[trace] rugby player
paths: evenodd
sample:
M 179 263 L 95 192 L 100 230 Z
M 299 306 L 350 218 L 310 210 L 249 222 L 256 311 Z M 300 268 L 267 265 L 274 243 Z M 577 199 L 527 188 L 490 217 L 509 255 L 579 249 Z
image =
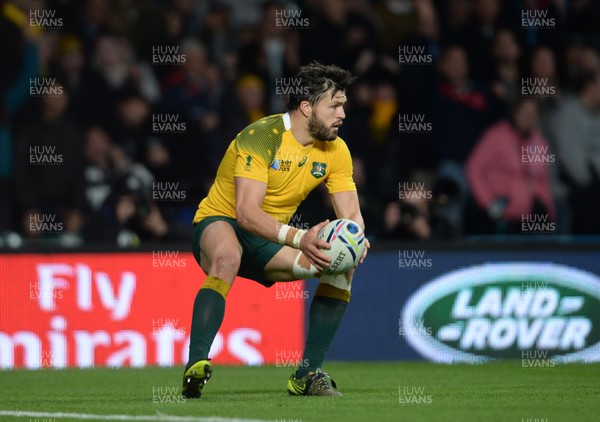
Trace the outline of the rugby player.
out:
M 309 329 L 301 365 L 289 378 L 287 388 L 289 395 L 340 396 L 333 381 L 322 369 L 324 359 L 349 302 L 353 270 L 343 275 L 321 275 L 320 271 L 329 266 L 330 258 L 320 250 L 330 248 L 329 244 L 317 238 L 317 234 L 329 221 L 325 221 L 305 231 L 287 224 L 299 205 L 316 186 L 325 182 L 337 217 L 351 219 L 365 228 L 352 175 L 352 160 L 347 145 L 336 135 L 345 118 L 346 89 L 355 79 L 350 72 L 335 66 L 314 62 L 300 68 L 296 76 L 303 86 L 288 99 L 287 113 L 265 117 L 244 128 L 230 144 L 219 166 L 215 180 L 208 194 L 200 203 L 195 215 L 192 247 L 195 258 L 207 276 L 194 302 L 188 363 L 184 371 L 182 395 L 188 398 L 198 398 L 212 373 L 212 366 L 208 357 L 210 348 L 224 317 L 226 298 L 236 276 L 246 277 L 269 287 L 278 282 L 320 277 L 309 311 Z M 369 244 L 366 240 L 366 248 L 360 262 L 364 260 Z

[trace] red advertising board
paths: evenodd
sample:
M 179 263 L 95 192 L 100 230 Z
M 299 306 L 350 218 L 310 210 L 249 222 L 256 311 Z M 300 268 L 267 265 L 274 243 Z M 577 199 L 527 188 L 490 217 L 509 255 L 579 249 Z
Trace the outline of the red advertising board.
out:
M 162 251 L 142 253 L 0 255 L 0 368 L 14 368 L 171 365 L 184 364 L 187 360 L 192 309 L 196 294 L 205 277 L 190 253 Z M 238 278 L 228 296 L 224 321 L 211 350 L 213 362 L 224 364 L 273 364 L 281 356 L 298 356 L 304 342 L 304 300 L 307 296 L 302 282 L 280 283 L 268 289 L 250 280 Z

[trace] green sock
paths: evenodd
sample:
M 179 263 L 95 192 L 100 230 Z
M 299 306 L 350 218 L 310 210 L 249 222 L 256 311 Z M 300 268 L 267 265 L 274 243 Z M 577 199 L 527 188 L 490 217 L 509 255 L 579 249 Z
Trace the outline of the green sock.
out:
M 322 367 L 323 363 L 332 340 L 340 324 L 349 301 L 325 296 L 315 295 L 312 301 L 309 312 L 309 331 L 305 347 L 302 363 L 296 372 L 298 378 L 305 376 L 310 372 Z
M 193 313 L 190 338 L 189 355 L 189 360 L 186 369 L 199 360 L 208 359 L 210 348 L 223 320 L 225 309 L 225 299 L 222 294 L 210 288 L 203 287 L 199 291 L 195 299 Z

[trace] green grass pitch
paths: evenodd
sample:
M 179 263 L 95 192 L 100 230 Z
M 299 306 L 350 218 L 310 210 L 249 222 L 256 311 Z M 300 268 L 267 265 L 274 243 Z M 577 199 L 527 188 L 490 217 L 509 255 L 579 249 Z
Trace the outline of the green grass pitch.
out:
M 205 388 L 202 399 L 184 401 L 174 393 L 179 391 L 182 368 L 109 369 L 25 370 L 0 371 L 0 421 L 68 421 L 80 419 L 95 420 L 145 420 L 200 421 L 263 420 L 292 422 L 329 421 L 472 421 L 551 422 L 600 421 L 600 364 L 576 364 L 537 368 L 523 368 L 518 360 L 481 365 L 443 365 L 421 362 L 367 363 L 328 363 L 325 368 L 332 376 L 345 396 L 340 398 L 289 397 L 284 387 L 292 368 L 267 367 L 224 367 L 215 365 L 212 379 Z M 89 415 L 104 415 L 100 419 Z

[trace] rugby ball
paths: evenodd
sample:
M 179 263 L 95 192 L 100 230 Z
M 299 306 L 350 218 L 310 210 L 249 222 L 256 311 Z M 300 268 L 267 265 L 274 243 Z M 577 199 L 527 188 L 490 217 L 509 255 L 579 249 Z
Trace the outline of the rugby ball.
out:
M 325 269 L 322 273 L 333 275 L 344 274 L 353 268 L 359 261 L 365 249 L 365 239 L 363 229 L 354 221 L 347 219 L 336 219 L 328 224 L 321 230 L 317 236 L 320 239 L 325 241 L 331 245 L 331 250 L 323 249 L 322 251 L 332 259 L 329 268 Z

